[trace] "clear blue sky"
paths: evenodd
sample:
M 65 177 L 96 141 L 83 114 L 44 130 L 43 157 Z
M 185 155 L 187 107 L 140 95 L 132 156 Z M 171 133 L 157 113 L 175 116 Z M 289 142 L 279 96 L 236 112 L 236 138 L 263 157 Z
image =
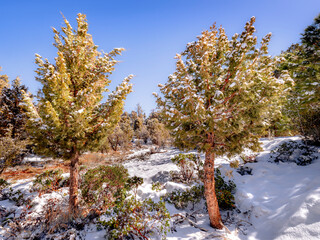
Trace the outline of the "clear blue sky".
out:
M 10 1 L 0 0 L 0 65 L 2 69 L 2 74 L 7 74 L 12 81 L 18 75 L 33 94 L 42 86 L 34 80 L 35 74 L 34 54 L 37 53 L 53 62 L 53 59 L 56 55 L 56 49 L 52 46 L 53 38 L 51 27 L 59 28 L 64 24 L 60 12 L 76 27 L 76 13 L 86 13 L 89 24 L 89 31 L 93 36 L 94 43 L 98 45 L 100 50 L 109 51 L 115 47 L 124 47 L 126 50 L 120 58 L 122 62 L 117 65 L 116 70 L 112 76 L 111 90 L 129 74 L 135 74 L 133 81 L 134 91 L 127 99 L 125 110 L 129 111 L 134 110 L 138 102 L 148 114 L 156 106 L 152 92 L 158 92 L 157 84 L 166 82 L 167 78 L 175 69 L 174 55 L 183 51 L 187 43 L 193 41 L 202 31 L 207 29 L 215 22 L 225 28 L 228 36 L 242 31 L 244 25 L 252 16 L 256 16 L 256 24 L 257 34 L 259 38 L 270 32 L 274 33 L 269 47 L 270 53 L 276 55 L 298 41 L 302 32 L 320 12 L 320 0 L 190 0 L 103 0 L 99 1 L 93 0 L 63 1 L 59 0 L 51 1 L 39 0 L 22 1 L 14 0 Z

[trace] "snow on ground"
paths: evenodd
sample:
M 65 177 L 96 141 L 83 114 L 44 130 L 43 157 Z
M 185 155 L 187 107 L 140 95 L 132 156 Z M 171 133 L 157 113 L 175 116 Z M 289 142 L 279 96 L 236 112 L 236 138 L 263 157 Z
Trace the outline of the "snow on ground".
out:
M 258 159 L 258 163 L 251 163 L 246 165 L 253 168 L 253 175 L 248 175 L 240 176 L 239 174 L 235 175 L 235 181 L 237 185 L 236 202 L 241 211 L 250 211 L 250 220 L 253 224 L 253 228 L 250 231 L 247 236 L 240 236 L 241 239 L 259 239 L 263 240 L 272 239 L 320 239 L 320 158 L 316 160 L 311 164 L 306 166 L 299 166 L 294 163 L 281 163 L 277 164 L 268 162 L 270 155 L 270 151 L 284 141 L 290 140 L 300 140 L 297 138 L 277 138 L 273 140 L 264 139 L 262 140 L 264 151 L 259 154 Z
M 240 219 L 251 222 L 254 225 L 245 232 L 247 235 L 234 231 L 226 236 L 231 239 L 259 239 L 263 240 L 276 239 L 320 239 L 320 158 L 309 165 L 305 166 L 299 166 L 294 163 L 281 163 L 277 164 L 270 161 L 270 151 L 277 147 L 282 143 L 290 140 L 299 141 L 298 137 L 289 138 L 261 139 L 263 150 L 257 157 L 258 163 L 247 163 L 246 166 L 253 168 L 253 175 L 246 175 L 242 176 L 235 171 L 233 171 L 234 180 L 237 186 L 236 199 L 236 204 L 241 212 Z M 170 159 L 180 151 L 175 150 L 170 150 L 165 153 L 155 154 L 147 161 L 140 162 L 132 161 L 125 164 L 128 169 L 130 174 L 140 176 L 144 178 L 145 182 L 140 188 L 143 193 L 143 197 L 151 197 L 157 195 L 151 189 L 152 178 L 156 176 L 160 172 L 167 172 L 177 169 L 175 165 L 171 163 Z M 168 235 L 168 239 L 202 239 L 213 233 L 217 235 L 225 234 L 225 231 L 215 231 L 210 229 L 207 214 L 202 219 L 198 220 L 198 225 L 209 230 L 209 233 L 203 232 L 187 224 L 183 225 L 174 233 Z M 220 165 L 222 169 L 231 170 L 224 159 L 222 158 L 216 160 L 216 165 Z M 170 191 L 171 187 L 179 188 L 183 188 L 182 185 L 170 183 L 160 194 Z M 182 211 L 178 210 L 171 206 L 167 206 L 172 215 Z
M 320 239 L 320 157 L 311 164 L 306 166 L 299 166 L 294 163 L 277 163 L 270 162 L 270 151 L 286 141 L 292 140 L 299 141 L 298 137 L 285 138 L 261 139 L 263 150 L 257 157 L 258 162 L 245 164 L 252 169 L 252 175 L 241 175 L 229 167 L 228 163 L 225 158 L 216 159 L 216 166 L 220 166 L 222 172 L 232 171 L 233 179 L 237 186 L 236 199 L 236 206 L 240 211 L 221 212 L 223 220 L 230 220 L 225 223 L 228 229 L 216 230 L 210 228 L 208 216 L 204 209 L 204 202 L 197 207 L 196 222 L 197 226 L 209 230 L 206 232 L 192 226 L 186 221 L 176 227 L 175 231 L 168 234 L 168 240 L 197 239 L 217 239 L 222 236 L 226 239 L 255 240 L 253 239 L 265 240 L 276 239 L 280 240 L 289 239 Z M 186 189 L 187 185 L 170 182 L 169 174 L 170 170 L 177 170 L 177 166 L 172 163 L 170 159 L 181 152 L 175 149 L 168 149 L 163 152 L 150 155 L 147 159 L 143 160 L 136 158 L 124 163 L 131 176 L 136 175 L 144 178 L 144 184 L 138 188 L 138 197 L 143 198 L 150 197 L 157 201 L 160 196 L 175 189 Z M 86 239 L 104 239 L 105 231 L 95 231 L 93 227 L 86 235 Z M 152 183 L 156 181 L 166 183 L 165 187 L 161 192 L 156 192 L 151 189 Z M 191 210 L 176 210 L 173 205 L 166 204 L 171 215 L 180 213 L 185 214 Z M 30 182 L 18 182 L 13 185 L 13 188 L 22 190 L 30 186 Z M 10 201 L 0 201 L 0 206 L 12 207 Z M 131 154 L 131 158 L 142 153 L 138 152 Z

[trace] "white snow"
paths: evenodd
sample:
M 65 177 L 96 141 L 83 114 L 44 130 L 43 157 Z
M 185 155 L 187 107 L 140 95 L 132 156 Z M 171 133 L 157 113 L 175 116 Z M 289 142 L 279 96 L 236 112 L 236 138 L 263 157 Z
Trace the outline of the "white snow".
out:
M 264 150 L 258 157 L 258 163 L 251 163 L 246 165 L 253 168 L 253 175 L 240 176 L 239 174 L 235 175 L 237 187 L 236 201 L 241 211 L 250 211 L 252 215 L 250 219 L 254 227 L 249 234 L 241 239 L 315 239 L 320 239 L 320 233 L 320 159 L 307 166 L 299 166 L 294 163 L 283 163 L 277 164 L 268 162 L 270 150 L 282 142 L 289 139 L 278 138 L 274 140 L 262 140 Z M 290 138 L 292 140 L 297 140 L 297 138 Z
M 311 164 L 306 166 L 299 166 L 294 163 L 281 163 L 277 164 L 270 161 L 270 151 L 286 141 L 299 141 L 299 137 L 286 137 L 288 138 L 261 139 L 263 151 L 258 154 L 256 163 L 248 163 L 244 166 L 252 168 L 252 175 L 246 175 L 242 176 L 229 166 L 227 158 L 216 158 L 216 167 L 220 166 L 222 173 L 229 172 L 237 186 L 237 190 L 235 195 L 237 208 L 242 212 L 222 212 L 222 217 L 224 221 L 229 213 L 233 214 L 235 221 L 230 223 L 225 223 L 228 229 L 216 230 L 210 228 L 208 214 L 204 211 L 199 211 L 196 224 L 209 232 L 205 232 L 192 226 L 186 221 L 176 227 L 176 231 L 168 234 L 167 239 L 171 240 L 194 239 L 217 239 L 266 240 L 275 239 L 279 240 L 300 239 L 320 239 L 320 157 Z M 160 196 L 175 189 L 183 190 L 190 187 L 183 184 L 170 182 L 168 178 L 170 171 L 177 170 L 177 166 L 171 162 L 171 158 L 181 152 L 176 149 L 168 149 L 162 152 L 153 154 L 146 160 L 142 160 L 137 157 L 149 150 L 144 149 L 136 152 L 127 157 L 132 160 L 123 163 L 131 176 L 136 175 L 144 178 L 144 183 L 138 189 L 137 193 L 139 198 L 151 197 L 154 201 L 158 201 Z M 86 233 L 86 239 L 104 240 L 105 231 L 97 231 L 93 224 Z M 19 189 L 23 192 L 27 192 L 31 184 L 30 179 L 11 185 L 15 191 Z M 45 194 L 41 197 L 35 196 L 34 203 L 38 204 L 33 211 L 39 211 L 50 195 Z M 162 181 L 165 185 L 164 189 L 159 192 L 153 191 L 151 187 L 154 181 Z M 188 212 L 188 210 L 178 210 L 172 205 L 166 204 L 171 215 Z M 18 208 L 10 201 L 0 201 L 1 206 L 8 208 Z M 66 194 L 65 189 L 59 193 L 53 193 L 51 197 L 61 197 Z M 241 228 L 236 222 L 248 223 Z M 0 239 L 5 229 L 0 226 Z M 33 157 L 28 161 L 42 161 Z M 199 205 L 204 207 L 204 202 Z

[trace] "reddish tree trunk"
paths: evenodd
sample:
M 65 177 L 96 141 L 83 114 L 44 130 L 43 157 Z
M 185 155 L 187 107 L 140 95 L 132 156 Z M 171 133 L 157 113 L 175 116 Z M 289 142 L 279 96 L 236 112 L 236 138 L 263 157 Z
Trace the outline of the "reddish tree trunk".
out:
M 76 216 L 76 215 L 78 211 L 78 198 L 79 170 L 79 153 L 76 153 L 74 157 L 71 159 L 70 170 L 70 176 L 69 195 L 69 212 L 71 217 Z
M 213 228 L 222 229 L 223 227 L 217 199 L 216 197 L 215 188 L 214 169 L 214 165 L 215 155 L 212 150 L 213 149 L 209 149 L 206 153 L 205 155 L 204 174 L 204 180 L 205 194 L 207 205 L 210 220 L 210 224 Z

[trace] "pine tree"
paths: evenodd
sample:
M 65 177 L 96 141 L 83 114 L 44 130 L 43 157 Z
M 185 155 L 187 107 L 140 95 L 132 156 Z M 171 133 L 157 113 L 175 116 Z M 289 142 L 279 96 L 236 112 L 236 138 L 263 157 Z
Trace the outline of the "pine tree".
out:
M 1 93 L 3 88 L 8 86 L 8 76 L 6 75 L 0 75 L 0 93 Z M 0 66 L 0 70 L 1 72 L 1 68 Z
M 133 128 L 131 126 L 131 121 L 128 113 L 126 111 L 123 115 L 122 113 L 121 119 L 119 124 L 124 134 L 123 140 L 122 144 L 124 148 L 128 148 L 130 143 L 131 142 L 133 138 L 134 132 Z
M 160 122 L 159 121 L 157 118 L 152 118 L 147 121 L 147 127 L 149 134 L 151 140 L 153 144 L 155 144 L 161 147 L 165 146 L 166 142 L 169 141 L 170 137 L 169 131 L 166 129 L 164 124 Z
M 295 86 L 288 98 L 288 105 L 286 111 L 294 124 L 303 136 L 315 142 L 320 143 L 320 83 L 320 14 L 315 19 L 313 24 L 307 27 L 301 37 L 301 43 L 294 44 L 285 52 L 281 55 L 287 60 L 280 65 L 280 70 L 288 70 L 295 83 Z
M 1 75 L 0 78 L 0 147 L 0 175 L 7 167 L 11 167 L 20 164 L 25 156 L 28 152 L 27 145 L 30 144 L 26 130 L 26 125 L 27 117 L 21 105 L 23 101 L 22 92 L 23 90 L 27 90 L 26 86 L 20 84 L 19 78 L 16 78 L 13 82 L 12 86 L 10 86 L 8 78 L 6 75 Z
M 236 33 L 230 41 L 221 26 L 218 30 L 214 24 L 208 31 L 203 31 L 196 41 L 188 44 L 186 49 L 181 55 L 177 54 L 176 71 L 168 79 L 165 85 L 159 85 L 163 98 L 156 94 L 157 101 L 166 123 L 171 130 L 176 146 L 188 150 L 196 148 L 200 151 L 205 152 L 204 177 L 205 194 L 211 226 L 215 228 L 222 228 L 221 218 L 215 193 L 214 166 L 215 157 L 223 155 L 231 156 L 242 152 L 245 147 L 255 151 L 259 149 L 259 135 L 265 127 L 265 121 L 270 106 L 275 106 L 274 101 L 278 99 L 279 93 L 283 90 L 285 81 L 274 77 L 275 64 L 278 60 L 266 55 L 271 34 L 267 34 L 262 40 L 260 47 L 256 47 L 258 38 L 254 35 L 255 29 L 253 25 L 255 18 L 254 17 L 245 25 L 245 29 L 240 36 Z
M 119 123 L 114 130 L 112 134 L 108 136 L 108 142 L 111 147 L 114 151 L 117 151 L 119 146 L 124 148 L 128 148 L 129 144 L 132 139 L 134 131 L 133 130 L 130 124 L 130 119 L 128 114 L 127 113 L 123 113 L 125 114 L 122 114 L 121 119 Z
M 149 134 L 147 129 L 146 122 L 145 120 L 146 116 L 140 104 L 137 104 L 137 111 L 132 111 L 130 115 L 131 121 L 132 121 L 132 125 L 134 130 L 134 134 L 137 139 L 142 139 L 144 142 L 146 144 L 149 138 Z
M 40 55 L 36 55 L 37 73 L 37 79 L 43 86 L 38 95 L 38 102 L 37 107 L 33 105 L 31 98 L 25 93 L 25 101 L 27 106 L 29 118 L 28 127 L 36 143 L 35 149 L 39 154 L 71 160 L 70 167 L 70 182 L 69 207 L 71 216 L 77 212 L 78 206 L 78 191 L 79 157 L 83 152 L 96 150 L 107 138 L 119 121 L 122 113 L 125 99 L 132 87 L 129 83 L 131 76 L 125 79 L 113 92 L 109 93 L 107 100 L 102 103 L 104 93 L 108 91 L 107 87 L 110 82 L 108 78 L 117 62 L 114 58 L 124 50 L 117 48 L 106 54 L 101 54 L 93 42 L 92 37 L 88 32 L 88 23 L 84 14 L 78 14 L 77 21 L 77 29 L 73 29 L 68 21 L 64 19 L 65 26 L 61 28 L 62 33 L 53 28 L 55 42 L 54 45 L 58 51 L 53 65 L 47 59 L 43 60 Z
M 15 78 L 11 87 L 8 86 L 3 88 L 1 93 L 0 100 L 1 104 L 0 105 L 0 136 L 5 136 L 10 129 L 12 138 L 17 138 L 17 137 L 25 139 L 27 138 L 26 127 L 27 116 L 24 109 L 22 108 L 21 104 L 23 104 L 23 97 L 22 92 L 27 91 L 27 87 L 21 84 L 19 78 Z

